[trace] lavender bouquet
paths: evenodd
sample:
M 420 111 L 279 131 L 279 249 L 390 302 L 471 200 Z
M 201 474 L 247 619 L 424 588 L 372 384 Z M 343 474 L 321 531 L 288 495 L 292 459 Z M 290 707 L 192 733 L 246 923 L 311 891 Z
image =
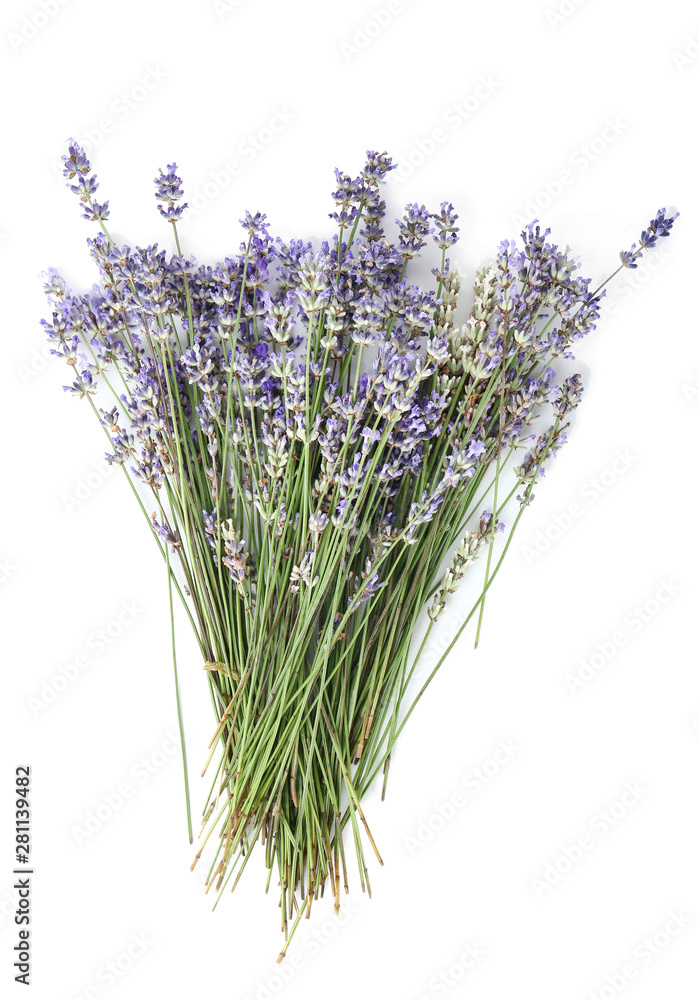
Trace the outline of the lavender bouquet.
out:
M 354 845 L 362 890 L 369 892 L 368 851 L 381 860 L 362 808 L 364 794 L 381 773 L 385 792 L 393 747 L 416 704 L 465 626 L 478 615 L 477 642 L 487 596 L 543 468 L 565 441 L 569 415 L 582 398 L 580 376 L 559 377 L 553 365 L 568 364 L 574 342 L 595 328 L 604 291 L 578 275 L 579 264 L 532 221 L 516 242 L 502 241 L 493 262 L 477 270 L 468 321 L 456 322 L 461 279 L 446 255 L 458 240 L 457 215 L 448 201 L 436 213 L 408 204 L 393 243 L 385 233 L 381 185 L 394 164 L 371 150 L 357 178 L 335 171 L 335 234 L 320 245 L 271 237 L 265 214 L 245 214 L 240 252 L 212 267 L 183 254 L 177 226 L 187 206 L 174 162 L 155 179 L 155 197 L 177 252 L 120 245 L 110 236 L 108 203 L 96 201 L 97 181 L 83 150 L 71 140 L 64 162 L 68 185 L 99 230 L 88 242 L 102 286 L 75 296 L 52 268 L 44 286 L 54 313 L 44 325 L 56 354 L 73 370 L 69 393 L 87 402 L 109 441 L 108 463 L 118 464 L 147 520 L 166 568 L 189 834 L 193 840 L 174 639 L 173 599 L 180 599 L 196 637 L 217 718 L 205 770 L 210 780 L 195 863 L 207 854 L 207 891 L 236 887 L 258 841 L 270 879 L 275 870 L 280 892 L 283 957 L 299 921 L 326 890 L 339 910 L 342 888 L 348 892 L 347 839 Z M 467 571 L 479 556 L 484 564 L 479 595 L 451 644 L 417 692 L 412 682 L 428 637 Z M 640 256 L 669 234 L 675 219 L 661 209 L 616 269 L 635 267 Z M 439 252 L 431 291 L 408 282 L 407 270 L 432 237 Z M 505 540 L 494 545 L 507 507 L 515 511 Z M 411 639 L 422 629 L 422 643 L 411 657 Z

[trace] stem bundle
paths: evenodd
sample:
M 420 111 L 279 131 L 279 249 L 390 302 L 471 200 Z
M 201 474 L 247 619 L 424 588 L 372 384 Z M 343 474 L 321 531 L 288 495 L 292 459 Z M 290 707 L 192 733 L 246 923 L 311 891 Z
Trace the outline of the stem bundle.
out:
M 82 149 L 71 142 L 64 170 L 87 215 L 102 231 L 88 243 L 103 280 L 100 290 L 75 297 L 54 270 L 45 284 L 54 312 L 46 331 L 75 374 L 68 391 L 88 400 L 112 444 L 107 460 L 120 464 L 145 514 L 150 499 L 155 540 L 165 560 L 172 615 L 173 590 L 181 598 L 196 636 L 212 697 L 216 721 L 203 773 L 209 782 L 195 864 L 207 853 L 207 892 L 235 888 L 257 842 L 279 884 L 283 954 L 300 919 L 327 890 L 337 910 L 350 882 L 345 840 L 353 842 L 362 890 L 370 891 L 368 858 L 381 859 L 362 808 L 363 796 L 382 770 L 384 794 L 394 744 L 442 658 L 412 702 L 407 697 L 429 635 L 464 575 L 486 546 L 485 575 L 478 599 L 461 628 L 477 613 L 480 630 L 486 596 L 545 463 L 565 441 L 566 416 L 578 405 L 582 389 L 576 374 L 555 385 L 555 359 L 569 358 L 572 344 L 596 325 L 601 294 L 576 274 L 578 265 L 533 223 L 522 233 L 522 246 L 502 242 L 492 266 L 478 269 L 469 320 L 455 322 L 461 281 L 445 255 L 457 240 L 456 213 L 446 201 L 436 215 L 409 204 L 393 244 L 384 234 L 381 184 L 392 165 L 389 157 L 371 151 L 357 179 L 336 171 L 336 235 L 321 247 L 271 238 L 265 216 L 245 214 L 240 252 L 211 268 L 183 257 L 177 224 L 185 208 L 175 163 L 155 179 L 160 212 L 172 226 L 176 253 L 116 245 L 107 228 L 108 207 L 93 200 L 97 183 Z M 432 235 L 442 255 L 432 292 L 407 283 L 406 270 Z M 502 515 L 516 494 L 520 505 L 502 553 L 493 558 Z M 430 622 L 417 656 L 410 658 L 411 643 L 426 605 Z M 96 404 L 97 388 L 114 396 L 111 410 Z M 509 489 L 501 481 L 525 447 Z M 552 406 L 554 420 L 538 425 Z

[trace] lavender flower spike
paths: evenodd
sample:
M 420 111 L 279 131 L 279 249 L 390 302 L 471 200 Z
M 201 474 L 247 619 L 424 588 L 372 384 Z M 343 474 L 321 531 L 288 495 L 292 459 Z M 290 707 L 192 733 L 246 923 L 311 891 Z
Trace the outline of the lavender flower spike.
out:
M 650 220 L 648 228 L 641 233 L 640 244 L 633 243 L 629 251 L 620 251 L 620 258 L 623 267 L 634 269 L 638 266 L 636 262 L 642 255 L 643 251 L 653 249 L 660 238 L 669 236 L 671 230 L 675 221 L 679 215 L 678 211 L 672 216 L 666 216 L 666 210 L 664 207 L 659 209 L 654 219 Z
M 68 139 L 68 154 L 62 157 L 64 165 L 63 173 L 69 182 L 66 186 L 79 197 L 83 205 L 83 217 L 89 221 L 99 221 L 106 220 L 109 216 L 108 200 L 101 204 L 95 201 L 93 196 L 99 184 L 94 174 L 90 175 L 91 165 L 82 147 L 74 139 Z
M 563 419 L 574 409 L 578 406 L 583 394 L 583 386 L 581 382 L 581 378 L 579 374 L 575 374 L 564 381 L 553 403 L 554 412 L 559 420 Z
M 432 234 L 434 230 L 429 224 L 431 216 L 424 205 L 419 206 L 415 203 L 406 205 L 406 211 L 402 220 L 397 218 L 396 222 L 399 227 L 399 241 L 398 248 L 403 257 L 407 259 L 418 256 L 419 252 L 426 244 L 425 236 Z
M 177 163 L 168 164 L 167 174 L 159 169 L 159 175 L 153 180 L 156 187 L 156 198 L 159 202 L 163 202 L 166 207 L 161 204 L 157 206 L 160 213 L 167 221 L 174 223 L 180 218 L 184 211 L 188 207 L 187 203 L 177 205 L 184 195 L 181 178 L 176 173 Z
M 459 238 L 457 234 L 460 228 L 454 224 L 458 218 L 458 214 L 455 212 L 454 207 L 450 202 L 445 201 L 441 203 L 439 215 L 435 213 L 430 217 L 436 221 L 436 233 L 433 238 L 439 248 L 445 250 L 457 243 Z

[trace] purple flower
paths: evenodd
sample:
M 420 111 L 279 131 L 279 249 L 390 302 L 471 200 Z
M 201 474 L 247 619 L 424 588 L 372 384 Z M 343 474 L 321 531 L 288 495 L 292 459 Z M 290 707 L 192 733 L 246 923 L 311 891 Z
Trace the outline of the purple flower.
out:
M 158 176 L 154 180 L 156 191 L 155 198 L 163 204 L 158 204 L 158 212 L 168 221 L 174 223 L 179 219 L 187 207 L 187 203 L 178 205 L 184 195 L 181 178 L 176 173 L 177 163 L 168 164 L 167 173 L 160 169 Z
M 51 305 L 60 305 L 65 301 L 67 294 L 67 289 L 64 279 L 60 276 L 55 268 L 48 268 L 43 288 L 48 300 Z
M 659 209 L 654 218 L 650 220 L 648 228 L 642 231 L 639 246 L 635 242 L 628 251 L 620 251 L 620 259 L 623 267 L 633 269 L 637 267 L 636 261 L 642 257 L 643 251 L 652 249 L 657 245 L 658 239 L 669 236 L 675 221 L 679 215 L 679 211 L 670 217 L 666 215 L 665 207 Z
M 575 374 L 564 381 L 553 403 L 553 407 L 556 417 L 560 420 L 565 418 L 567 414 L 577 407 L 582 397 L 583 392 L 583 388 L 580 375 Z
M 88 395 L 94 395 L 97 390 L 97 383 L 89 369 L 83 369 L 79 374 L 76 367 L 76 379 L 70 386 L 63 386 L 63 390 L 80 399 Z
M 469 321 L 457 324 L 461 280 L 445 256 L 458 239 L 457 213 L 447 200 L 431 215 L 424 205 L 409 204 L 393 238 L 385 234 L 381 185 L 394 165 L 386 154 L 370 150 L 358 177 L 335 170 L 335 233 L 322 243 L 272 238 L 265 214 L 245 212 L 239 250 L 213 265 L 203 265 L 157 246 L 118 246 L 103 232 L 88 242 L 101 283 L 75 296 L 53 268 L 43 276 L 52 319 L 42 322 L 52 353 L 69 364 L 74 382 L 65 390 L 78 397 L 96 394 L 101 375 L 109 370 L 110 387 L 124 383 L 120 406 L 98 412 L 113 447 L 107 461 L 121 465 L 153 490 L 185 498 L 189 536 L 200 537 L 197 563 L 209 553 L 227 589 L 237 589 L 253 616 L 273 565 L 286 567 L 289 589 L 301 600 L 327 602 L 323 594 L 305 596 L 322 575 L 325 589 L 335 551 L 350 614 L 382 599 L 381 562 L 394 545 L 449 537 L 470 498 L 504 450 L 524 448 L 524 456 L 514 475 L 527 485 L 521 497 L 528 504 L 532 485 L 566 437 L 560 424 L 579 403 L 583 387 L 577 374 L 555 386 L 554 359 L 571 357 L 575 341 L 596 327 L 602 298 L 579 273 L 580 262 L 534 219 L 515 240 L 501 241 L 491 264 L 478 269 Z M 64 163 L 68 185 L 81 201 L 85 217 L 103 221 L 108 209 L 95 201 L 98 183 L 85 153 L 72 139 Z M 186 206 L 174 162 L 154 180 L 159 213 L 174 224 Z M 620 260 L 628 267 L 670 232 L 675 219 L 662 209 Z M 432 235 L 441 255 L 431 290 L 411 283 L 406 269 Z M 435 603 L 436 616 L 474 550 L 451 565 Z M 162 514 L 153 527 L 162 541 L 177 548 L 183 543 Z M 531 427 L 552 407 L 557 427 L 535 439 Z M 484 513 L 473 545 L 493 531 L 493 514 Z M 267 595 L 272 609 L 281 595 Z
M 64 164 L 63 173 L 69 182 L 67 186 L 72 192 L 78 196 L 83 206 L 83 217 L 89 221 L 99 221 L 106 220 L 109 216 L 108 202 L 98 203 L 92 198 L 99 185 L 95 176 L 90 176 L 91 165 L 82 147 L 70 138 L 67 153 L 61 157 Z
M 76 176 L 83 176 L 89 174 L 91 166 L 83 148 L 73 139 L 69 139 L 68 154 L 62 156 L 62 160 L 64 164 L 63 173 L 65 177 L 71 180 Z
M 247 210 L 243 219 L 239 220 L 242 227 L 249 233 L 251 237 L 257 237 L 258 239 L 269 240 L 267 217 L 265 213 L 256 212 L 254 216 Z
M 424 205 L 419 206 L 415 203 L 407 206 L 402 220 L 396 220 L 399 230 L 399 240 L 398 247 L 403 257 L 407 259 L 417 256 L 426 243 L 425 237 L 435 231 L 429 224 L 431 216 Z
M 457 234 L 460 228 L 454 225 L 458 217 L 451 203 L 445 201 L 441 203 L 439 214 L 434 214 L 430 217 L 436 221 L 436 233 L 433 238 L 439 248 L 445 250 L 457 243 L 459 238 Z
M 675 220 L 679 215 L 678 211 L 671 217 L 666 216 L 666 209 L 662 208 L 658 210 L 655 218 L 651 220 L 647 229 L 642 232 L 641 237 L 641 246 L 647 249 L 651 249 L 656 245 L 658 238 L 669 236 Z
M 170 545 L 173 552 L 183 544 L 178 531 L 174 531 L 167 525 L 158 523 L 154 514 L 151 518 L 153 529 L 161 540 Z

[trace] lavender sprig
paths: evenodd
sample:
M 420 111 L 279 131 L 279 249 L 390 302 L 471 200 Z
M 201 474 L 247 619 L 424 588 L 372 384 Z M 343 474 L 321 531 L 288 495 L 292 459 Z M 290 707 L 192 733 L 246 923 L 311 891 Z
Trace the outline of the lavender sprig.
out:
M 89 221 L 103 221 L 109 218 L 108 200 L 100 204 L 92 198 L 99 185 L 95 176 L 91 171 L 91 165 L 83 149 L 74 140 L 70 140 L 67 154 L 61 158 L 64 164 L 63 175 L 70 181 L 66 186 L 78 196 L 83 206 L 83 217 Z
M 642 231 L 638 246 L 634 242 L 630 249 L 619 253 L 623 268 L 637 269 L 637 261 L 642 257 L 645 250 L 651 250 L 656 246 L 659 239 L 669 236 L 675 221 L 679 215 L 679 211 L 671 216 L 666 216 L 666 208 L 659 209 L 654 218 L 650 220 L 648 228 Z
M 187 203 L 179 205 L 183 195 L 182 179 L 177 175 L 177 163 L 168 164 L 167 173 L 160 169 L 158 176 L 153 180 L 156 187 L 156 199 L 164 204 L 158 204 L 158 212 L 169 222 L 175 222 L 180 218 L 187 207 Z

